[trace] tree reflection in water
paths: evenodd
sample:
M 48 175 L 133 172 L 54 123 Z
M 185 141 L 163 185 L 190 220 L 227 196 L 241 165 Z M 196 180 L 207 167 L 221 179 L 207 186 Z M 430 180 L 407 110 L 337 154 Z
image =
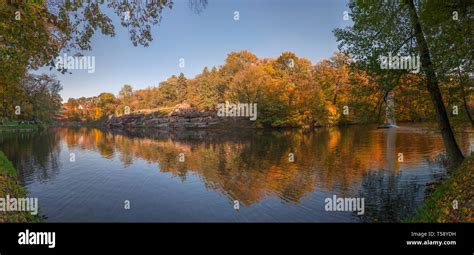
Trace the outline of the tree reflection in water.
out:
M 431 161 L 444 149 L 439 135 L 422 133 L 418 129 L 380 130 L 370 127 L 356 127 L 318 129 L 314 131 L 300 130 L 288 130 L 272 131 L 266 130 L 220 131 L 210 130 L 188 131 L 115 130 L 109 131 L 87 128 L 61 128 L 36 134 L 0 135 L 1 148 L 19 170 L 24 183 L 54 179 L 56 174 L 64 167 L 68 158 L 59 158 L 61 150 L 80 154 L 93 152 L 105 160 L 118 159 L 125 169 L 140 161 L 155 164 L 159 173 L 168 173 L 185 183 L 190 174 L 198 175 L 207 190 L 218 191 L 228 197 L 229 201 L 239 200 L 241 205 L 248 208 L 269 198 L 275 198 L 290 206 L 299 204 L 314 193 L 352 197 L 364 197 L 366 206 L 365 215 L 358 217 L 362 221 L 397 221 L 413 212 L 423 199 L 425 183 L 434 180 L 444 169 Z M 295 156 L 295 161 L 290 163 L 287 156 L 292 152 Z M 398 162 L 397 154 L 403 152 L 404 162 Z M 184 153 L 185 161 L 181 163 L 178 159 L 179 153 Z M 324 206 L 323 197 L 318 203 Z M 463 141 L 464 146 L 470 142 Z

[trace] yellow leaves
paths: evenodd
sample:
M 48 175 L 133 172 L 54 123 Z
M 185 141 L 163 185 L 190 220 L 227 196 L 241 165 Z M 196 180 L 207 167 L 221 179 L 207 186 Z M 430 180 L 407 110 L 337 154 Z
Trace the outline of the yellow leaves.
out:
M 449 215 L 450 211 L 449 208 L 446 207 L 442 209 L 442 213 L 445 215 Z
M 327 104 L 326 107 L 327 110 L 330 115 L 337 115 L 337 110 L 336 106 L 335 106 L 332 104 Z
M 96 120 L 101 118 L 102 117 L 102 113 L 100 109 L 98 108 L 96 108 L 95 111 L 95 116 L 94 117 Z
M 295 87 L 291 86 L 290 85 L 287 89 L 287 93 L 290 94 L 294 94 L 295 92 Z

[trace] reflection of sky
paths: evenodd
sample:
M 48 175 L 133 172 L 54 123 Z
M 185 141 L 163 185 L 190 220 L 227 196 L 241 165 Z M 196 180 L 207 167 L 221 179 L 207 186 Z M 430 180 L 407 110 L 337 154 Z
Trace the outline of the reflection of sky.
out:
M 186 1 L 176 0 L 172 10 L 166 9 L 163 13 L 162 23 L 153 29 L 154 40 L 148 48 L 132 46 L 127 31 L 121 27 L 115 14 L 112 15 L 116 29 L 116 37 L 112 38 L 101 35 L 99 31 L 93 36 L 91 44 L 93 50 L 83 54 L 96 56 L 95 74 L 88 74 L 86 70 L 77 70 L 70 74 L 63 75 L 55 71 L 63 86 L 62 96 L 65 101 L 70 97 L 93 96 L 105 91 L 117 94 L 123 84 L 130 84 L 135 88 L 143 88 L 153 86 L 173 75 L 182 72 L 188 77 L 192 77 L 201 72 L 205 66 L 222 65 L 229 52 L 247 49 L 255 53 L 259 57 L 275 57 L 286 51 L 293 51 L 299 56 L 308 58 L 315 63 L 320 59 L 330 57 L 337 49 L 336 41 L 332 32 L 333 28 L 345 26 L 349 22 L 342 19 L 346 1 L 338 0 L 323 0 L 319 1 L 303 0 L 288 1 L 274 0 L 209 1 L 207 8 L 199 15 L 190 10 Z M 179 68 L 179 58 L 185 58 L 185 69 Z M 240 12 L 240 21 L 233 20 L 235 10 Z M 47 67 L 39 70 L 49 72 Z

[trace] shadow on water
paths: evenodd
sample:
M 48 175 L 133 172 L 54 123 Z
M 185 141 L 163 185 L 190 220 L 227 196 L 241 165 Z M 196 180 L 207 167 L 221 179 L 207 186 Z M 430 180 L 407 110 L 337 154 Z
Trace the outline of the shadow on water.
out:
M 5 133 L 0 135 L 0 150 L 4 152 L 8 158 L 14 165 L 18 172 L 20 181 L 23 183 L 34 181 L 46 182 L 54 178 L 56 174 L 60 171 L 59 164 L 59 155 L 60 151 L 59 142 L 61 138 L 58 134 L 43 130 L 43 131 L 13 133 Z

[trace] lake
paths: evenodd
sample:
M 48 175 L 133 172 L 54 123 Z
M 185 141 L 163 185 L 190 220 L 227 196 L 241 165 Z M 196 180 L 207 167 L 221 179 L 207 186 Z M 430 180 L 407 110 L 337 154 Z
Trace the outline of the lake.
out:
M 0 147 L 18 170 L 20 182 L 29 190 L 29 196 L 39 198 L 40 213 L 47 217 L 46 222 L 387 222 L 399 221 L 415 212 L 422 204 L 428 183 L 438 180 L 445 171 L 441 158 L 444 148 L 440 134 L 418 125 L 403 125 L 398 129 L 378 129 L 374 126 L 354 126 L 339 128 L 324 128 L 313 130 L 244 130 L 232 131 L 200 130 L 196 131 L 102 130 L 91 128 L 55 128 L 45 131 L 29 133 L 0 133 Z M 364 215 L 353 211 L 327 211 L 325 199 L 335 196 L 343 198 L 364 198 Z M 468 153 L 474 137 L 472 132 L 462 132 L 456 136 L 464 153 Z

